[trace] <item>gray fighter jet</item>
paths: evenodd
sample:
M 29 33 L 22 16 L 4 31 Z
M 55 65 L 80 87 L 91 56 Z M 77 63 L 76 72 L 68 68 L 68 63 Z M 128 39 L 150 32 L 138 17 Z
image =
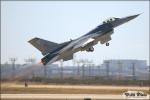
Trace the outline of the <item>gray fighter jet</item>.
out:
M 137 14 L 137 15 L 130 16 L 122 18 L 115 18 L 113 17 L 106 20 L 101 24 L 86 34 L 76 39 L 65 42 L 60 44 L 48 41 L 43 39 L 37 38 L 36 37 L 28 41 L 30 43 L 41 52 L 44 57 L 41 60 L 42 64 L 45 65 L 50 64 L 59 60 L 61 60 L 65 61 L 73 59 L 73 54 L 79 51 L 82 51 L 93 52 L 94 50 L 93 46 L 97 44 L 99 41 L 102 44 L 106 43 L 106 46 L 109 46 L 108 40 L 110 42 L 112 33 L 114 33 L 114 28 L 131 20 L 135 18 L 141 14 Z M 90 42 L 87 41 L 91 40 L 90 41 Z

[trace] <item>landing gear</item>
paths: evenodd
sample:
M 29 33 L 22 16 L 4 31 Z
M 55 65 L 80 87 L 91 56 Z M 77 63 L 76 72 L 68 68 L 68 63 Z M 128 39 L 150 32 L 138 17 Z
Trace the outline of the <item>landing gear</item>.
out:
M 109 46 L 109 43 L 106 43 L 106 46 Z

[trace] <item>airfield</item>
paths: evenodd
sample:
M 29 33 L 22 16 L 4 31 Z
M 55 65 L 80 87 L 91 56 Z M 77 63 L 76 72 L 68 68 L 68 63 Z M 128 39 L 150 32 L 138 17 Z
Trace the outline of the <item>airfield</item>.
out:
M 1 100 L 31 100 L 35 99 L 40 100 L 82 100 L 86 99 L 89 100 L 89 98 L 92 98 L 92 100 L 107 99 L 113 99 L 111 98 L 116 99 L 122 99 L 124 98 L 120 95 L 113 95 L 109 94 L 111 95 L 107 95 L 101 94 L 102 95 L 96 94 L 3 94 L 2 97 L 3 99 Z
M 125 92 L 129 90 L 138 91 L 142 91 L 145 93 L 150 94 L 149 87 L 147 86 L 148 87 L 142 86 L 144 87 L 134 86 L 122 86 L 98 85 L 64 85 L 46 84 L 39 84 L 31 83 L 27 86 L 29 87 L 25 87 L 23 83 L 2 83 L 1 86 L 1 99 L 4 100 L 42 100 L 83 100 L 87 98 L 91 98 L 91 100 L 108 99 L 126 99 L 121 95 Z

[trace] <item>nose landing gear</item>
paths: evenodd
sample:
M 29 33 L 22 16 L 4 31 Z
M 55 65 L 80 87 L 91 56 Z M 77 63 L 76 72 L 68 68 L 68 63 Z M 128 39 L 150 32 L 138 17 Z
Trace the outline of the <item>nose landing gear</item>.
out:
M 107 41 L 106 46 L 109 46 L 109 43 Z

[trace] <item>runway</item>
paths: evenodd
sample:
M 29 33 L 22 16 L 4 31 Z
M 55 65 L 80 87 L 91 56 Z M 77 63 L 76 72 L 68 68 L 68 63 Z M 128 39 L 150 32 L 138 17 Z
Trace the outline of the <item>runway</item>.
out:
M 14 99 L 12 100 L 16 99 L 20 99 L 19 100 L 23 99 L 24 100 L 28 100 L 32 99 L 32 100 L 34 99 L 41 100 L 45 99 L 44 100 L 46 99 L 47 100 L 58 100 L 56 99 L 61 100 L 82 100 L 86 98 L 90 98 L 92 100 L 107 99 L 127 99 L 121 94 L 122 95 L 114 94 L 1 94 L 1 99 L 9 100 Z
M 116 99 L 127 99 L 123 95 L 124 92 L 129 90 L 138 91 L 142 91 L 145 93 L 149 93 L 149 87 L 130 86 L 100 86 L 92 85 L 94 86 L 84 85 L 52 85 L 34 84 L 30 84 L 27 89 L 26 87 L 25 89 L 24 84 L 16 84 L 4 83 L 0 86 L 2 86 L 1 91 L 2 91 L 1 98 L 3 100 L 41 100 L 83 100 L 86 98 L 91 98 L 89 99 L 93 100 Z
M 113 99 L 111 98 L 116 99 L 123 99 L 123 96 L 121 95 L 112 95 L 108 94 L 110 95 L 100 94 L 2 94 L 1 97 L 3 99 L 63 99 L 61 100 L 66 99 L 64 100 L 69 99 L 69 100 L 74 99 L 72 100 L 76 99 L 78 100 L 86 98 L 97 99 Z

